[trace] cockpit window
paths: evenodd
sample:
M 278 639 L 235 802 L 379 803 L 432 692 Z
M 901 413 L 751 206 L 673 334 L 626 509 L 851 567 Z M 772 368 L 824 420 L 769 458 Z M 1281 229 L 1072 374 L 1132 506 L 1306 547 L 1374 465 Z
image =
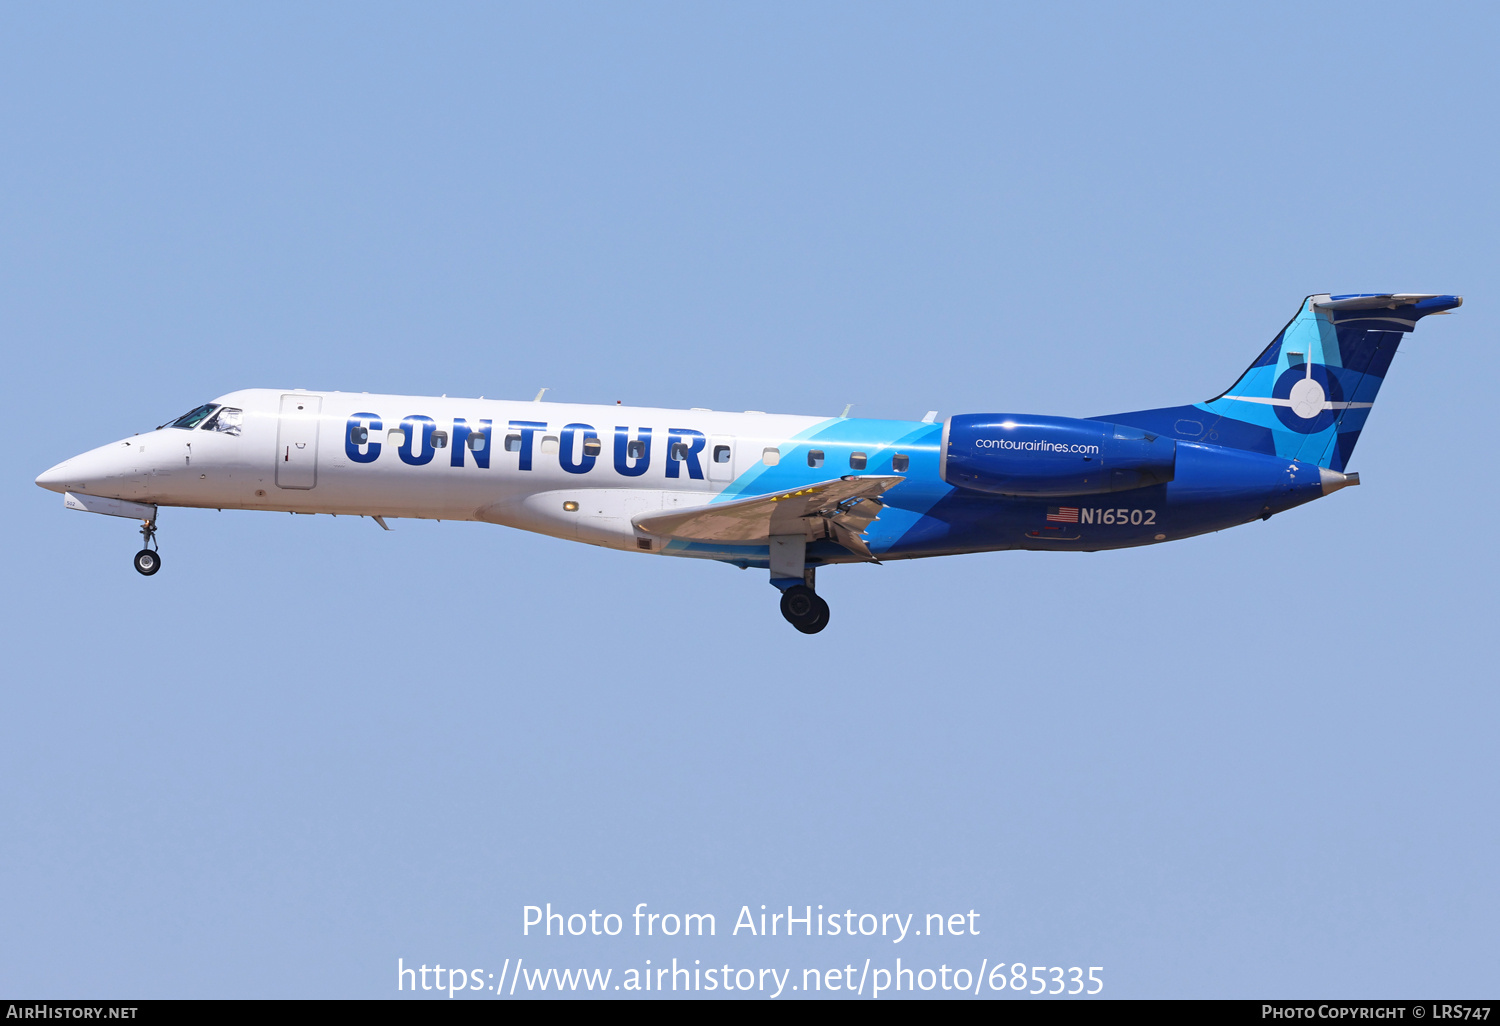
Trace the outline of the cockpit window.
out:
M 201 429 L 220 432 L 235 436 L 240 434 L 243 417 L 243 410 L 235 408 L 223 407 L 207 419 L 202 425 Z
M 175 428 L 192 429 L 196 427 L 206 418 L 219 408 L 216 404 L 205 404 L 162 426 Z

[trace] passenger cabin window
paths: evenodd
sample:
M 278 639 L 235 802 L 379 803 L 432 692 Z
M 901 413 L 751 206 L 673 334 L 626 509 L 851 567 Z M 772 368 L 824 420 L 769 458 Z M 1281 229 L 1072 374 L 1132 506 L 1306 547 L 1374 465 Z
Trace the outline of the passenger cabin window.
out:
M 183 415 L 175 420 L 160 426 L 187 429 L 193 429 L 219 408 L 216 404 L 205 404 Z
M 470 450 L 475 451 L 481 451 L 485 449 L 487 442 L 486 435 L 479 433 L 471 433 L 467 439 L 467 445 Z
M 892 467 L 893 471 L 900 473 L 907 471 L 909 466 L 909 456 L 897 453 L 893 455 L 892 462 Z
M 646 454 L 646 447 L 643 440 L 632 440 L 627 443 L 627 457 L 632 460 L 639 460 L 644 458 Z
M 825 460 L 825 452 L 821 450 L 810 450 L 807 457 L 808 467 L 823 467 Z
M 778 448 L 767 448 L 763 450 L 762 462 L 765 466 L 775 466 L 779 464 L 781 455 Z
M 405 438 L 404 432 L 398 428 L 393 428 L 388 431 L 387 436 L 387 441 L 390 446 L 398 447 L 404 444 Z
M 721 464 L 725 464 L 729 462 L 731 457 L 731 448 L 727 445 L 716 445 L 713 450 L 713 462 Z
M 556 454 L 559 449 L 559 436 L 545 435 L 542 439 L 540 450 L 544 454 Z
M 583 452 L 586 457 L 597 457 L 602 452 L 602 443 L 597 437 L 584 439 L 583 448 Z
M 368 427 L 361 425 L 354 425 L 350 427 L 348 439 L 349 443 L 356 446 L 361 446 L 367 444 L 368 440 Z
M 685 461 L 688 457 L 690 447 L 688 443 L 680 442 L 672 444 L 669 455 L 673 461 Z
M 504 443 L 504 449 L 508 452 L 519 452 L 521 448 L 522 438 L 521 434 L 510 434 L 505 436 Z
M 867 466 L 867 454 L 863 452 L 852 452 L 849 458 L 849 465 L 851 470 L 864 470 Z
M 434 449 L 446 448 L 448 443 L 448 435 L 446 431 L 437 430 L 432 433 L 431 440 L 431 444 Z
M 210 430 L 234 436 L 240 436 L 243 417 L 243 410 L 235 408 L 222 407 L 202 425 L 202 430 Z

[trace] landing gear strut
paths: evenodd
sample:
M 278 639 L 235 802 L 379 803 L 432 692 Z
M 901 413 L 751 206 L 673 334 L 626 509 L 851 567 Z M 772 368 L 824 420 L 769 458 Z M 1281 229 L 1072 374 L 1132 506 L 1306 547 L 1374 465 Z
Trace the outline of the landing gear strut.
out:
M 830 612 L 828 604 L 811 589 L 805 585 L 795 585 L 788 588 L 783 592 L 780 604 L 782 614 L 792 625 L 805 634 L 816 634 L 825 628 L 829 622 Z
M 796 629 L 806 634 L 816 634 L 827 626 L 829 619 L 829 606 L 815 592 L 815 568 L 806 565 L 806 539 L 803 533 L 786 535 L 772 535 L 769 540 L 769 564 L 771 583 L 782 591 L 780 606 L 782 614 Z
M 158 549 L 154 548 L 156 544 L 155 540 L 156 526 L 154 521 L 144 521 L 140 530 L 143 540 L 143 548 L 135 554 L 133 561 L 135 569 L 144 576 L 154 575 L 160 568 L 161 560 Z

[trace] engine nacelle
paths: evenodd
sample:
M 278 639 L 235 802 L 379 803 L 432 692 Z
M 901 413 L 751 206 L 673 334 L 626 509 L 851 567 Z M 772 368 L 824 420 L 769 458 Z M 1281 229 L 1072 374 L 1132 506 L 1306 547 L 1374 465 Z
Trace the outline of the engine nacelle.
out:
M 973 414 L 950 417 L 945 425 L 940 464 L 941 477 L 950 485 L 993 494 L 1023 497 L 1056 497 L 1123 491 L 1172 481 L 1175 473 L 1176 442 L 1130 427 L 1101 421 L 1029 415 Z

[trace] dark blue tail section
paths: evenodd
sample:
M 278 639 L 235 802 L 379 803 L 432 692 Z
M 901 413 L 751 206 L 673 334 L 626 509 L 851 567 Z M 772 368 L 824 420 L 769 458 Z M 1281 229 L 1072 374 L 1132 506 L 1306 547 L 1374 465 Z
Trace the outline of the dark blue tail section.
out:
M 1323 294 L 1307 297 L 1296 315 L 1230 389 L 1213 399 L 1192 405 L 1109 415 L 1098 419 L 1127 424 L 1169 437 L 1267 453 L 1341 471 L 1346 467 L 1401 340 L 1423 316 L 1447 312 L 1463 304 L 1461 297 L 1423 294 Z

